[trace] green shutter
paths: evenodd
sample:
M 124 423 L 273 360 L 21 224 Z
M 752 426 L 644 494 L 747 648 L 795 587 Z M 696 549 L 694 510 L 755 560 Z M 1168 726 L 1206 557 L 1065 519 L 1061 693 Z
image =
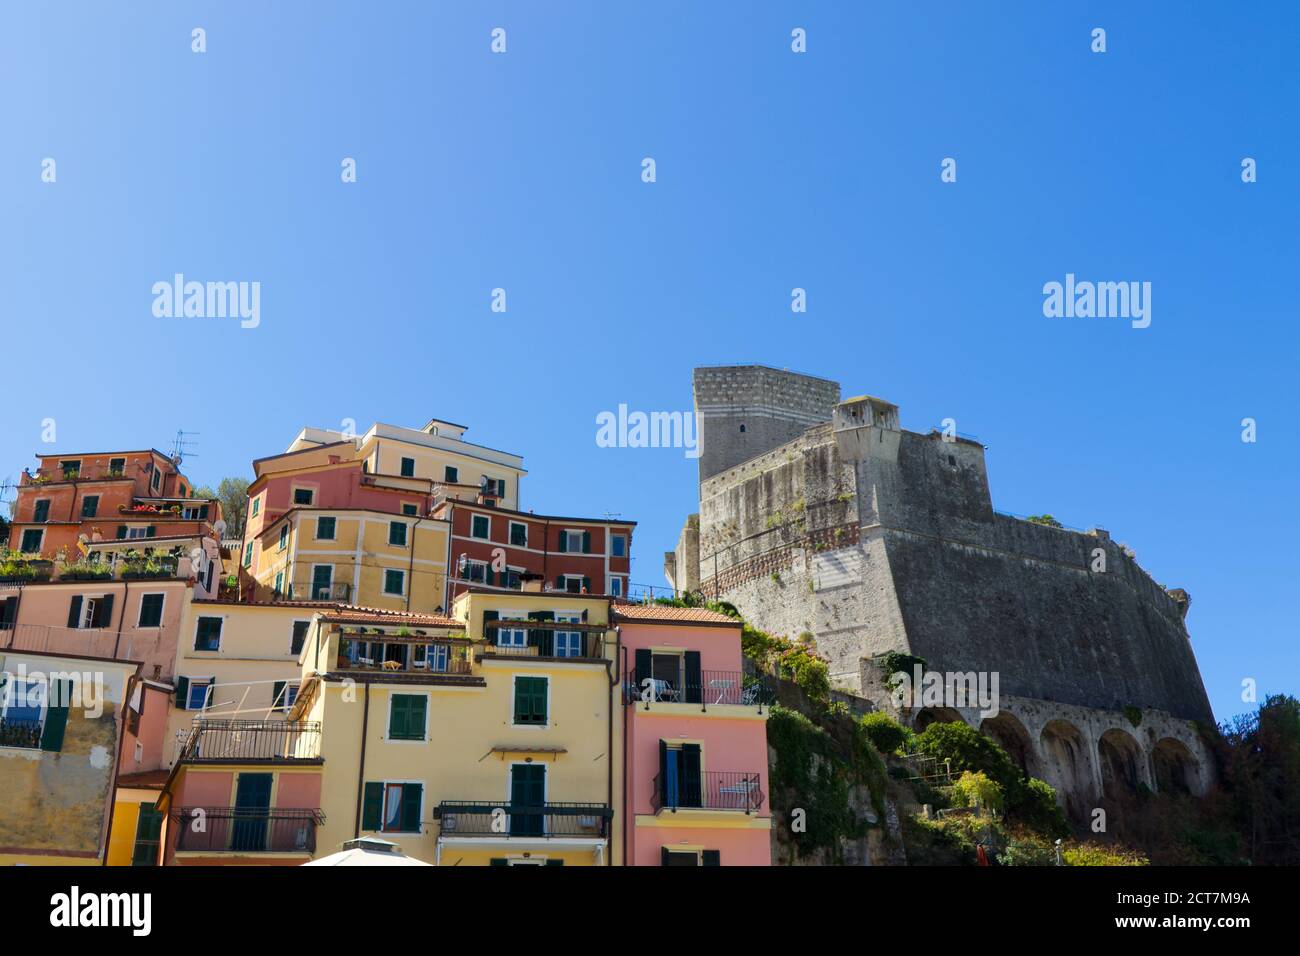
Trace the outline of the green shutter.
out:
M 78 627 L 82 607 L 83 599 L 82 595 L 74 595 L 71 600 L 67 626 L 73 628 Z
M 514 687 L 514 723 L 524 723 L 527 719 L 527 709 L 529 697 L 526 684 L 527 678 L 517 678 Z
M 400 827 L 402 831 L 415 833 L 420 831 L 420 806 L 422 794 L 422 784 L 404 784 L 402 790 L 400 821 Z
M 591 533 L 585 530 L 582 534 L 582 543 L 583 553 L 591 553 Z
M 414 739 L 422 739 L 425 735 L 427 712 L 427 697 L 420 695 L 412 695 L 408 710 L 408 725 L 410 733 Z
M 490 866 L 508 866 L 508 860 L 505 858 L 490 858 Z
M 484 584 L 491 587 L 494 583 L 494 573 L 490 564 L 485 567 L 484 576 Z
M 50 700 L 47 706 L 46 717 L 41 739 L 41 751 L 60 752 L 63 745 L 71 692 L 71 681 L 66 681 L 51 682 L 49 690 Z
M 702 703 L 702 676 L 700 651 L 685 651 L 684 658 L 685 699 L 687 703 Z
M 561 529 L 559 537 L 558 551 L 563 553 L 567 551 L 567 532 Z
M 368 831 L 378 831 L 381 826 L 382 818 L 383 784 L 367 782 L 364 787 L 362 829 Z
M 487 626 L 489 622 L 494 622 L 499 620 L 499 611 L 487 610 L 483 612 L 483 629 L 482 636 L 484 640 L 489 640 L 489 631 Z
M 720 851 L 706 849 L 702 851 L 702 866 L 720 866 Z
M 118 539 L 127 539 L 127 526 L 123 525 L 119 525 L 117 528 L 116 537 Z
M 275 681 L 273 684 L 273 709 L 281 709 L 284 705 L 286 681 Z
M 175 684 L 175 692 L 176 708 L 180 710 L 187 709 L 189 686 L 189 678 L 185 676 L 177 676 Z
M 591 580 L 588 576 L 583 576 L 582 581 L 582 587 L 583 591 L 587 593 L 591 593 Z
M 112 612 L 114 600 L 114 595 L 109 594 L 102 598 L 96 605 L 96 617 L 92 624 L 97 627 L 111 627 L 112 623 Z
M 156 536 L 156 527 L 151 525 L 146 527 L 146 537 L 151 538 Z

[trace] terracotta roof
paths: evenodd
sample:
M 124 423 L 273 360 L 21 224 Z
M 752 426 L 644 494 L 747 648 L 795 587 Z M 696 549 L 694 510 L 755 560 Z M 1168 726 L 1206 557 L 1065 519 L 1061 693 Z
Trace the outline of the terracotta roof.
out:
M 439 627 L 464 629 L 464 622 L 447 616 L 416 612 L 397 611 L 353 605 L 338 605 L 333 609 L 322 613 L 322 619 L 331 623 L 378 623 L 388 625 L 408 625 L 420 627 Z
M 740 627 L 740 621 L 723 614 L 703 608 L 686 608 L 654 604 L 616 604 L 611 609 L 615 622 L 620 620 L 638 622 L 667 623 L 688 623 Z

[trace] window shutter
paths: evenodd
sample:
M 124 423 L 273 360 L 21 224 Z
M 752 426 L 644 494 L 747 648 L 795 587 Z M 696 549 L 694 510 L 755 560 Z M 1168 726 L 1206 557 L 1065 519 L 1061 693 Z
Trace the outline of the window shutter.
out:
M 555 585 L 557 589 L 561 590 L 565 590 L 566 586 L 565 577 L 564 573 L 557 576 Z
M 490 866 L 508 866 L 508 860 L 505 858 L 490 858 Z
M 488 586 L 492 586 L 494 583 L 494 573 L 490 564 L 485 567 L 484 576 L 484 583 Z
M 93 626 L 104 628 L 111 627 L 112 621 L 112 611 L 114 600 L 114 595 L 109 594 L 102 598 L 96 605 L 95 620 L 92 622 Z
M 489 633 L 487 625 L 491 622 L 499 621 L 499 611 L 487 610 L 483 612 L 483 627 L 482 638 L 486 641 L 489 637 Z
M 583 553 L 591 554 L 591 533 L 585 530 L 582 534 L 582 547 Z
M 635 693 L 639 696 L 644 690 L 644 682 L 652 676 L 652 653 L 649 648 L 635 649 Z
M 175 705 L 178 710 L 186 710 L 188 704 L 189 682 L 189 678 L 185 676 L 177 676 L 175 684 Z
M 41 738 L 41 751 L 60 752 L 63 745 L 67 720 L 71 690 L 71 681 L 52 681 L 49 689 L 50 699 L 47 708 L 45 723 Z M 55 698 L 57 692 L 57 703 Z
M 701 656 L 698 651 L 686 651 L 684 657 L 686 703 L 702 703 L 702 687 Z
M 391 703 L 388 735 L 390 739 L 401 739 L 407 737 L 408 717 L 408 698 L 404 695 L 394 695 Z
M 702 851 L 702 866 L 720 866 L 720 851 L 706 849 Z
M 670 850 L 666 847 L 661 847 L 661 866 L 669 866 L 669 856 Z
M 701 793 L 701 752 L 698 744 L 683 744 L 681 748 L 681 756 L 680 805 L 692 807 L 702 806 Z
M 279 710 L 284 708 L 286 681 L 275 681 L 273 685 L 273 709 Z
M 591 593 L 591 579 L 587 576 L 583 576 L 582 581 L 582 589 L 584 593 Z
M 401 829 L 406 832 L 420 832 L 420 806 L 422 794 L 422 786 L 418 784 L 404 784 L 402 791 L 402 800 L 400 822 Z
M 425 735 L 427 711 L 427 698 L 423 696 L 412 696 L 408 714 L 408 728 L 411 735 L 421 737 Z
M 67 628 L 74 628 L 78 627 L 82 608 L 83 598 L 81 595 L 74 595 L 71 599 Z
M 545 861 L 545 865 L 550 866 L 563 866 L 565 861 L 558 859 L 549 859 Z
M 657 790 L 661 808 L 666 804 L 665 795 L 667 790 L 668 776 L 668 748 L 665 740 L 660 739 L 659 744 L 659 773 Z
M 381 828 L 382 813 L 383 783 L 367 782 L 364 787 L 362 829 L 369 831 L 377 831 Z
M 526 719 L 528 715 L 528 703 L 529 699 L 527 678 L 517 678 L 514 687 L 514 722 L 519 723 Z
M 152 525 L 146 527 L 146 537 L 151 538 L 156 536 L 156 527 Z
M 202 520 L 207 520 L 209 512 L 209 505 L 203 505 L 199 510 L 199 518 Z
M 127 526 L 123 525 L 120 525 L 117 527 L 116 536 L 117 539 L 126 539 L 127 535 Z
M 558 551 L 562 553 L 567 552 L 567 545 L 568 533 L 561 529 L 559 536 Z

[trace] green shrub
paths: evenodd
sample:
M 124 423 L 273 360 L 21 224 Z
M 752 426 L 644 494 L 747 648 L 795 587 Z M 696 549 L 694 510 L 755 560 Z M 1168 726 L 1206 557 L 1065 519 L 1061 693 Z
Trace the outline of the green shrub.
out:
M 964 771 L 952 788 L 955 805 L 962 807 L 972 807 L 992 811 L 1001 811 L 1004 804 L 1004 795 L 1001 787 L 982 772 Z
M 876 750 L 882 754 L 891 754 L 897 752 L 912 736 L 909 731 L 887 714 L 882 712 L 872 712 L 858 719 L 864 731 Z
M 1062 811 L 1057 802 L 1055 790 L 1048 783 L 1036 778 L 1030 778 L 1024 783 L 1016 797 L 1012 811 L 1017 820 L 1033 830 L 1051 837 L 1065 837 L 1069 832 L 1069 827 Z
M 1093 842 L 1066 844 L 1063 849 L 1064 863 L 1069 866 L 1147 866 L 1149 862 L 1147 858 L 1135 850 Z

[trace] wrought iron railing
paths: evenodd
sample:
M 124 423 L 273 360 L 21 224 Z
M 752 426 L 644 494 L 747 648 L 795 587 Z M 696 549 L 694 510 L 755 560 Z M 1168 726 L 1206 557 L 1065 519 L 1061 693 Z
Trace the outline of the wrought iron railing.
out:
M 41 740 L 41 721 L 19 720 L 0 717 L 0 746 L 22 748 L 39 749 Z
M 486 640 L 476 645 L 478 656 L 544 657 L 560 659 L 601 660 L 605 659 L 604 631 L 565 630 L 562 623 L 544 622 L 511 622 L 502 622 L 500 628 L 488 627 Z M 498 643 L 501 629 L 522 630 L 527 632 L 526 644 Z M 545 623 L 547 627 L 538 627 L 538 623 Z
M 178 759 L 188 763 L 253 761 L 312 760 L 320 759 L 320 722 L 195 719 Z
M 177 852 L 200 852 L 281 853 L 294 852 L 315 853 L 317 827 L 325 821 L 325 815 L 318 809 L 251 809 L 228 807 L 183 807 L 173 814 L 178 823 Z
M 699 704 L 704 709 L 712 705 L 768 705 L 775 701 L 775 687 L 767 677 L 751 675 L 738 671 L 701 670 L 697 676 L 687 674 L 683 667 L 674 672 L 666 672 L 661 668 L 651 672 L 638 674 L 634 668 L 625 674 L 624 683 L 625 703 L 678 703 Z
M 565 802 L 553 802 L 537 805 L 524 805 L 507 802 L 467 801 L 442 801 L 435 810 L 442 836 L 505 837 L 534 837 L 581 836 L 606 837 L 612 812 L 608 805 Z
M 653 782 L 652 809 L 657 813 L 663 810 L 691 809 L 730 810 L 750 813 L 760 809 L 766 796 L 761 789 L 761 776 L 756 772 L 718 772 L 710 771 L 693 775 L 684 773 L 656 775 Z

